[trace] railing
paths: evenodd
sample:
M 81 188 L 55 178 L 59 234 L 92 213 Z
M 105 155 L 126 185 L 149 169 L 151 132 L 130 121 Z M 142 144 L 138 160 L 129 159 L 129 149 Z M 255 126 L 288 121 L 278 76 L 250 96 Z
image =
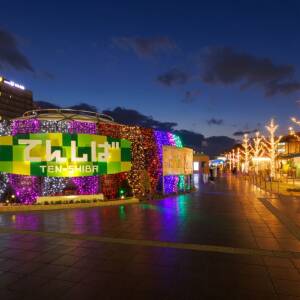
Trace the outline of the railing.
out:
M 82 110 L 66 109 L 34 109 L 36 110 L 31 110 L 24 113 L 22 117 L 35 118 L 42 115 L 51 114 L 58 114 L 66 118 L 70 118 L 70 115 L 74 117 L 78 116 L 79 115 L 97 119 L 98 120 L 103 120 L 113 122 L 114 120 L 111 116 L 104 114 L 96 112 Z
M 254 185 L 267 191 L 274 193 L 279 193 L 280 191 L 280 184 L 283 183 L 288 183 L 290 179 L 292 182 L 293 186 L 295 186 L 295 181 L 296 177 L 294 176 L 284 176 L 284 174 L 279 173 L 277 177 L 276 178 L 272 178 L 266 173 L 262 172 L 257 174 L 253 172 L 249 172 L 248 174 L 242 175 L 244 179 L 249 181 L 250 182 Z

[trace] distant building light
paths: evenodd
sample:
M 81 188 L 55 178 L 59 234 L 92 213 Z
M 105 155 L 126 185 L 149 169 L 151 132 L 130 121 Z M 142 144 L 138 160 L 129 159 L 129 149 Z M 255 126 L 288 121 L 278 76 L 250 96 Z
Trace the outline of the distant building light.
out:
M 13 87 L 20 88 L 18 89 L 25 90 L 25 87 L 24 86 L 19 84 L 12 81 L 4 80 L 4 83 Z
M 195 171 L 199 171 L 199 162 L 193 162 L 193 170 Z
M 218 159 L 216 160 L 221 160 L 226 161 L 226 157 L 224 156 L 220 156 L 216 158 Z

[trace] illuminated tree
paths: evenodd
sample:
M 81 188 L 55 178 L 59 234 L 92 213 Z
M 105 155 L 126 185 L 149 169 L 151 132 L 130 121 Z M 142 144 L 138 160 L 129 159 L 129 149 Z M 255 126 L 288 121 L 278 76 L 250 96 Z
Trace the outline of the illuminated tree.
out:
M 243 149 L 241 152 L 242 152 L 244 161 L 244 172 L 247 173 L 248 173 L 249 169 L 249 164 L 251 156 L 251 147 L 249 143 L 249 139 L 248 134 L 245 134 L 244 136 L 242 145 Z
M 269 134 L 268 140 L 267 138 L 266 141 L 266 147 L 267 153 L 270 158 L 270 177 L 273 178 L 276 176 L 276 159 L 278 154 L 277 151 L 278 144 L 280 141 L 282 137 L 281 136 L 277 138 L 276 138 L 275 134 L 279 126 L 278 124 L 275 124 L 274 119 L 271 119 L 269 125 L 265 126 Z
M 240 162 L 241 160 L 240 149 L 238 146 L 237 151 L 236 159 L 237 165 L 237 170 L 240 171 Z
M 253 159 L 255 166 L 255 173 L 258 173 L 259 163 L 259 158 L 263 156 L 265 146 L 266 146 L 264 142 L 264 137 L 260 135 L 261 134 L 257 131 L 255 135 L 255 138 L 253 138 L 253 147 L 251 144 L 251 148 L 253 155 Z
M 236 166 L 236 160 L 235 149 L 232 149 L 231 153 L 232 152 L 231 156 L 232 162 L 232 168 L 234 169 Z
M 232 168 L 232 154 L 230 151 L 227 155 L 227 157 L 229 164 L 229 169 L 231 172 Z

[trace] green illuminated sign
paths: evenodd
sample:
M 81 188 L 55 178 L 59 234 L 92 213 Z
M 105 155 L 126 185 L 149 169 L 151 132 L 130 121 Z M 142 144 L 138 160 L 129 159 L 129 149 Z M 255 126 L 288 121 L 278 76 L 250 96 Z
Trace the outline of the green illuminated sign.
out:
M 129 171 L 131 168 L 131 142 L 124 139 L 115 139 L 110 137 L 98 135 L 84 134 L 52 133 L 39 133 L 37 134 L 20 134 L 13 136 L 0 136 L 0 172 L 5 172 L 15 174 L 36 176 L 63 177 L 91 176 L 95 175 L 112 174 Z

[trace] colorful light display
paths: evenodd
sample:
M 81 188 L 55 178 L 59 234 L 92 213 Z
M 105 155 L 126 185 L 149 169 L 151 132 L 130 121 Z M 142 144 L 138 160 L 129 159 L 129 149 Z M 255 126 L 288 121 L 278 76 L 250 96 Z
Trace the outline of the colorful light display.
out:
M 2 173 L 1 175 L 0 173 L 0 200 L 5 193 L 7 189 L 8 185 L 8 175 L 6 173 Z
M 89 122 L 85 122 L 73 120 L 68 123 L 68 132 L 71 133 L 84 133 L 93 134 L 97 134 L 97 124 L 95 123 Z
M 160 164 L 160 168 L 162 171 L 163 150 L 163 146 L 171 146 L 182 147 L 182 143 L 180 137 L 174 134 L 167 132 L 158 131 L 154 131 L 154 134 L 157 146 L 158 154 Z M 181 175 L 162 176 L 161 172 L 159 183 L 159 189 L 165 193 L 167 194 L 170 193 L 175 193 L 183 189 L 184 183 L 180 177 Z
M 42 195 L 44 196 L 57 195 L 62 194 L 63 191 L 67 185 L 68 181 L 68 178 L 60 177 L 44 177 L 42 180 Z
M 15 193 L 19 200 L 22 204 L 31 204 L 35 203 L 37 197 L 40 193 L 39 186 L 40 186 L 38 177 L 30 176 L 17 175 L 13 174 L 9 174 L 8 177 L 8 181 L 15 191 Z
M 40 121 L 36 119 L 27 119 L 25 120 L 13 120 L 11 124 L 11 129 L 12 135 L 21 134 L 32 133 L 36 133 L 40 132 Z
M 77 193 L 81 195 L 86 195 L 97 194 L 99 191 L 99 177 L 97 176 L 87 176 L 85 177 L 76 177 L 72 178 L 72 181 L 75 185 L 77 189 Z
M 130 171 L 117 174 L 68 178 L 58 177 L 47 177 L 16 175 L 12 174 L 6 175 L 7 180 L 1 180 L 0 189 L 0 197 L 3 195 L 8 185 L 12 186 L 19 201 L 25 204 L 33 204 L 38 196 L 62 195 L 68 187 L 76 188 L 76 193 L 83 195 L 94 194 L 101 192 L 108 198 L 115 198 L 119 196 L 119 190 L 122 183 L 127 182 L 133 195 L 137 197 L 143 197 L 147 193 L 155 193 L 164 189 L 164 193 L 174 193 L 185 190 L 185 176 L 162 176 L 162 147 L 165 145 L 176 147 L 182 147 L 182 143 L 180 138 L 174 134 L 160 131 L 133 126 L 121 125 L 113 123 L 104 123 L 84 122 L 68 119 L 55 121 L 49 120 L 41 120 L 36 117 L 30 119 L 6 121 L 0 122 L 0 135 L 12 135 L 36 133 L 59 133 L 82 134 L 98 134 L 120 139 L 128 139 L 132 144 L 132 167 Z M 4 178 L 5 174 L 1 172 L 1 176 Z
M 58 132 L 63 133 L 86 133 L 93 134 L 97 133 L 97 127 L 95 123 L 87 122 L 82 122 L 71 120 L 59 121 L 41 120 L 35 119 L 14 120 L 10 123 L 6 121 L 0 123 L 0 135 L 6 135 L 13 134 L 11 135 L 34 133 L 54 133 Z M 39 177 L 33 176 L 26 176 L 11 174 L 9 174 L 7 184 L 11 185 L 14 188 L 16 195 L 21 203 L 26 204 L 31 204 L 35 202 L 38 195 L 50 195 L 62 193 L 67 184 L 70 179 L 69 178 L 51 177 L 45 177 L 43 181 Z M 78 193 L 83 194 L 87 194 L 89 190 L 92 194 L 99 189 L 98 180 L 98 176 L 90 176 L 85 180 L 77 179 L 75 184 L 78 184 L 77 189 Z M 1 190 L 6 190 L 5 182 L 3 180 Z

